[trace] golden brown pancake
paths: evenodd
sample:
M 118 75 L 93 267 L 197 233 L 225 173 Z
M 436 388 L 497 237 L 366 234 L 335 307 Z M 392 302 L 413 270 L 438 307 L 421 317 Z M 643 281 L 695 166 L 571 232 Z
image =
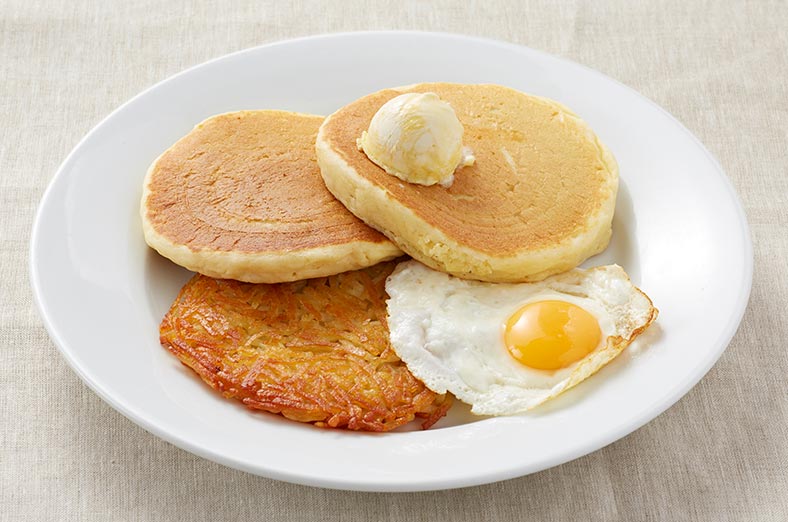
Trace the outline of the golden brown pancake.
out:
M 320 177 L 314 150 L 314 140 L 323 117 L 280 111 L 241 111 L 214 116 L 201 123 L 164 153 L 151 165 L 145 180 L 141 206 L 144 233 L 147 243 L 164 256 L 191 270 L 214 277 L 269 283 L 324 276 L 368 266 L 402 254 L 391 242 L 347 211 L 326 189 Z
M 162 345 L 198 374 L 208 384 L 226 397 L 239 400 L 250 408 L 280 414 L 290 419 L 326 427 L 371 431 L 388 431 L 419 417 L 425 418 L 422 427 L 426 429 L 443 416 L 451 405 L 451 397 L 432 392 L 413 376 L 391 347 L 386 317 L 385 281 L 396 263 L 390 262 L 325 278 L 278 284 L 251 284 L 197 275 L 185 285 L 161 323 L 160 336 Z
M 496 282 L 535 281 L 572 268 L 605 248 L 609 241 L 618 183 L 618 169 L 614 157 L 583 121 L 561 104 L 500 86 L 433 83 L 380 91 L 364 97 L 338 110 L 323 122 L 315 145 L 322 175 L 329 190 L 353 213 L 388 237 L 404 251 L 431 267 L 460 277 Z M 476 158 L 475 165 L 458 170 L 451 187 L 412 185 L 386 173 L 358 149 L 356 142 L 378 109 L 389 99 L 405 92 L 433 92 L 451 104 L 464 128 L 464 145 L 471 148 Z

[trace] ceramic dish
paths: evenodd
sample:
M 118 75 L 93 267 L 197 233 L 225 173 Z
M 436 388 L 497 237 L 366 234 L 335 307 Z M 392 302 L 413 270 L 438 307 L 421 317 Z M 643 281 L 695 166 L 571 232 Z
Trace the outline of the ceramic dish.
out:
M 330 488 L 387 491 L 442 489 L 486 483 L 535 472 L 587 454 L 632 432 L 676 402 L 705 374 L 723 352 L 737 328 L 747 302 L 751 283 L 752 251 L 745 217 L 733 188 L 715 160 L 689 131 L 663 110 L 628 87 L 586 67 L 516 45 L 452 35 L 404 32 L 329 35 L 282 42 L 242 51 L 187 70 L 143 92 L 107 117 L 79 143 L 57 172 L 40 205 L 32 235 L 31 276 L 35 298 L 52 339 L 79 376 L 108 403 L 148 431 L 184 449 L 220 463 L 266 477 Z M 138 211 L 142 180 L 151 161 L 205 117 L 226 111 L 264 108 L 326 114 L 363 95 L 385 87 L 432 81 L 502 84 L 560 101 L 588 121 L 619 160 L 621 180 L 612 245 L 585 265 L 620 263 L 660 309 L 659 320 L 640 341 L 592 378 L 550 403 L 524 416 L 478 419 L 459 404 L 434 429 L 375 434 L 325 430 L 249 410 L 216 394 L 158 344 L 158 324 L 189 273 L 158 256 L 144 244 Z

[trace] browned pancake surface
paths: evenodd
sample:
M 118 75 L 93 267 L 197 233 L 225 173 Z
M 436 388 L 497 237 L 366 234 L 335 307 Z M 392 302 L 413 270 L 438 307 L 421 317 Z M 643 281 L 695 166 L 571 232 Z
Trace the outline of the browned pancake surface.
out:
M 385 281 L 396 263 L 390 262 L 329 277 L 281 284 L 252 284 L 197 275 L 185 285 L 161 323 L 160 342 L 207 383 L 227 397 L 239 400 L 250 408 L 281 414 L 288 418 L 321 426 L 371 431 L 388 431 L 419 417 L 424 417 L 423 427 L 427 428 L 445 414 L 451 403 L 450 397 L 435 394 L 414 377 L 391 348 L 386 318 Z
M 147 218 L 157 232 L 174 244 L 184 245 L 195 251 L 208 250 L 254 253 L 263 252 L 287 252 L 357 242 L 387 243 L 385 237 L 365 225 L 342 206 L 326 189 L 321 179 L 314 152 L 314 140 L 323 117 L 275 111 L 243 111 L 220 115 L 205 121 L 163 154 L 154 165 L 148 186 L 150 193 L 146 202 Z
M 459 242 L 476 250 L 500 256 L 551 246 L 585 228 L 588 216 L 598 212 L 601 202 L 608 197 L 610 170 L 603 162 L 596 139 L 584 125 L 577 125 L 575 118 L 548 101 L 494 85 L 435 84 L 423 84 L 400 90 L 385 90 L 362 98 L 348 105 L 333 115 L 324 127 L 324 135 L 332 148 L 360 175 L 388 192 L 391 197 L 410 209 L 423 220 Z M 448 189 L 438 185 L 428 187 L 405 183 L 374 165 L 356 145 L 356 141 L 367 128 L 374 114 L 385 102 L 404 92 L 434 92 L 451 104 L 464 127 L 464 144 L 472 149 L 476 157 L 476 165 L 458 170 L 454 182 Z

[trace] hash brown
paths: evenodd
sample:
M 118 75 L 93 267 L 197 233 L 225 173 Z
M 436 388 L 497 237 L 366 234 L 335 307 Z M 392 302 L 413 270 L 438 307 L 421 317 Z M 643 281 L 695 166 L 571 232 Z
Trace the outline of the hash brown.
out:
M 281 284 L 252 284 L 195 275 L 182 289 L 160 325 L 160 340 L 162 345 L 198 374 L 208 384 L 226 397 L 239 400 L 249 408 L 280 414 L 290 419 L 326 427 L 380 432 L 392 430 L 418 417 L 424 418 L 422 428 L 427 429 L 446 413 L 451 404 L 451 396 L 435 394 L 413 376 L 391 347 L 387 322 L 385 282 L 396 263 L 388 262 L 364 269 L 327 277 Z

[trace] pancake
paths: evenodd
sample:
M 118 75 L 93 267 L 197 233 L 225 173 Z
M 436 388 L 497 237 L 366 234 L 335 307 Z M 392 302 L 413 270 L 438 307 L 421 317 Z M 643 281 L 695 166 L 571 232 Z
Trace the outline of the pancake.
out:
M 318 161 L 326 186 L 351 212 L 385 235 L 410 255 L 430 267 L 459 277 L 494 282 L 522 282 L 537 281 L 572 268 L 608 246 L 618 184 L 618 168 L 614 157 L 585 122 L 559 103 L 500 86 L 431 83 L 378 91 L 347 105 L 325 119 L 319 131 L 316 144 Z M 358 149 L 356 142 L 378 109 L 390 99 L 405 92 L 433 92 L 451 104 L 464 128 L 463 142 L 477 158 L 474 165 L 457 170 L 454 181 L 448 188 L 438 185 L 424 186 L 407 183 L 385 172 Z
M 397 263 L 389 262 L 362 270 L 348 272 L 330 277 L 280 284 L 251 284 L 196 275 L 183 288 L 161 323 L 160 338 L 162 345 L 193 370 L 209 385 L 228 398 L 239 400 L 249 408 L 280 414 L 292 420 L 314 423 L 318 426 L 369 431 L 388 431 L 419 417 L 424 419 L 422 427 L 426 429 L 443 416 L 451 405 L 451 397 L 432 392 L 413 376 L 391 347 L 386 316 L 385 280 Z
M 314 140 L 323 117 L 280 111 L 241 111 L 214 116 L 202 122 L 165 152 L 152 164 L 145 179 L 141 207 L 144 235 L 148 244 L 164 256 L 189 269 L 209 276 L 261 283 L 272 283 L 324 276 L 366 267 L 402 254 L 395 245 L 354 216 L 327 191 L 320 177 L 314 150 Z

